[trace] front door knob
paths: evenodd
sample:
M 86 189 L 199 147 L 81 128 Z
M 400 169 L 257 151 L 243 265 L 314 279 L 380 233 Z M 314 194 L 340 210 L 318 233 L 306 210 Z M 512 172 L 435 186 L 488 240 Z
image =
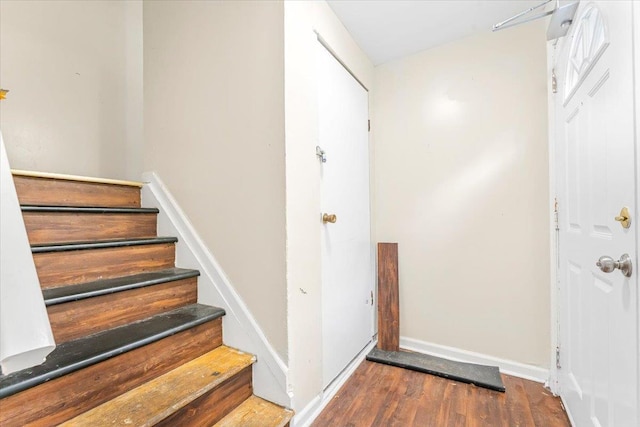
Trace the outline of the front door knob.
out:
M 623 254 L 620 259 L 621 260 L 615 261 L 611 256 L 601 256 L 596 264 L 603 272 L 608 273 L 612 272 L 616 269 L 619 269 L 625 277 L 631 277 L 632 273 L 632 262 L 630 256 L 627 254 Z

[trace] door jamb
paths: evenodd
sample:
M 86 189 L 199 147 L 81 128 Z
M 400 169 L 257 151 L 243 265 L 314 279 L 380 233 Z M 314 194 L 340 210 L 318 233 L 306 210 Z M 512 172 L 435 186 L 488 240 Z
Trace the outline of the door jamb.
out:
M 636 207 L 635 218 L 637 222 L 640 218 L 640 123 L 638 117 L 640 110 L 640 7 L 636 2 L 632 2 L 632 54 L 634 94 L 634 105 L 635 115 L 634 130 L 635 138 L 634 145 L 636 157 L 635 179 L 636 183 Z M 640 259 L 640 230 L 636 223 L 636 272 Z M 637 292 L 638 296 L 637 302 L 638 344 L 640 347 L 640 292 Z M 640 279 L 636 275 L 635 285 L 640 287 Z M 637 407 L 640 411 L 640 392 L 638 395 Z M 640 384 L 640 365 L 638 367 L 638 384 Z M 640 355 L 640 348 L 638 348 L 636 353 Z
M 557 208 L 556 202 L 557 198 L 556 167 L 556 143 L 555 95 L 552 90 L 552 81 L 558 48 L 557 42 L 547 42 L 547 61 L 548 125 L 548 149 L 549 171 L 549 211 L 550 277 L 549 285 L 550 289 L 550 336 L 549 377 L 547 383 L 552 393 L 557 395 L 560 391 L 559 387 L 557 361 L 557 350 L 560 346 L 559 327 L 559 314 L 560 310 L 559 291 L 559 280 L 558 267 L 559 263 L 558 234 L 556 228 L 557 217 L 555 212 Z

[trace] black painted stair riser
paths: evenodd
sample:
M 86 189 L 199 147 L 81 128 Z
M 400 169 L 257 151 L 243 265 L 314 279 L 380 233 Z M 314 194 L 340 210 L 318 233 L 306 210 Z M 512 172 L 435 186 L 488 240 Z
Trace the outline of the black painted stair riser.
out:
M 174 237 L 157 237 L 155 238 L 125 239 L 98 241 L 76 242 L 57 244 L 53 244 L 31 245 L 32 254 L 50 252 L 58 252 L 82 250 L 125 247 L 168 243 L 175 243 L 179 240 Z
M 60 213 L 75 213 L 98 214 L 155 214 L 159 213 L 159 209 L 155 208 L 121 208 L 99 207 L 83 207 L 61 206 L 49 206 L 27 205 L 21 205 L 22 212 L 37 212 Z

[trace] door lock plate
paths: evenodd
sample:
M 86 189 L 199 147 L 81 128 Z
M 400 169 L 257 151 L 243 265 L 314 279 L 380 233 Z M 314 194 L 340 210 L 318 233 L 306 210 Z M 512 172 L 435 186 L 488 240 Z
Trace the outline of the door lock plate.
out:
M 619 215 L 614 218 L 616 221 L 620 222 L 621 226 L 626 229 L 630 228 L 631 224 L 631 218 L 628 207 L 623 207 Z

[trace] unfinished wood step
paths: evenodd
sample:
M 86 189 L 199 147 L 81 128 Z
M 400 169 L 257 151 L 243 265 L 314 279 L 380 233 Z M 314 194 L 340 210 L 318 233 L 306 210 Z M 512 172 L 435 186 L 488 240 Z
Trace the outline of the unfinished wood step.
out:
M 64 427 L 121 425 L 150 426 L 166 423 L 168 419 L 174 420 L 171 425 L 181 425 L 189 415 L 185 413 L 192 403 L 209 394 L 231 394 L 224 391 L 233 379 L 243 377 L 243 387 L 233 386 L 234 399 L 240 402 L 247 398 L 246 393 L 251 394 L 251 385 L 250 366 L 257 359 L 253 356 L 225 346 L 221 346 L 175 369 L 62 424 Z M 207 415 L 213 419 L 222 417 L 227 414 L 220 415 L 224 406 L 219 400 L 216 405 L 212 405 L 206 408 Z M 191 419 L 189 425 L 204 425 Z M 249 376 L 242 374 L 249 371 Z
M 213 425 L 213 427 L 235 427 L 239 426 L 246 427 L 285 427 L 289 426 L 289 422 L 293 416 L 294 412 L 253 395 L 235 409 L 221 420 Z
M 252 371 L 251 367 L 247 367 L 226 382 L 224 387 L 217 388 L 195 400 L 177 412 L 158 423 L 155 427 L 188 427 L 210 425 L 216 422 L 235 408 L 253 393 L 252 382 Z
M 197 302 L 197 276 L 184 279 L 157 284 L 152 286 L 140 287 L 118 292 L 48 306 L 47 310 L 53 334 L 57 344 L 133 322 Z
M 198 357 L 222 345 L 221 316 L 225 314 L 222 309 L 195 304 L 139 322 L 110 330 L 59 345 L 41 365 L 6 375 L 0 375 L 0 425 L 15 426 L 31 425 L 46 426 L 59 424 L 93 408 L 154 378 L 173 370 L 188 360 Z
M 160 237 L 148 239 L 134 239 L 107 241 L 70 243 L 55 245 L 32 245 L 32 251 L 36 268 L 41 285 L 43 289 L 56 287 L 153 271 L 161 270 L 174 267 L 175 259 L 175 246 L 176 238 L 168 237 Z
M 140 207 L 140 189 L 144 183 L 115 180 L 36 172 L 12 170 L 14 182 L 20 204 L 28 205 L 71 206 Z
M 45 244 L 97 240 L 144 238 L 156 237 L 158 208 L 116 208 L 36 206 L 21 206 L 24 221 L 30 244 Z

